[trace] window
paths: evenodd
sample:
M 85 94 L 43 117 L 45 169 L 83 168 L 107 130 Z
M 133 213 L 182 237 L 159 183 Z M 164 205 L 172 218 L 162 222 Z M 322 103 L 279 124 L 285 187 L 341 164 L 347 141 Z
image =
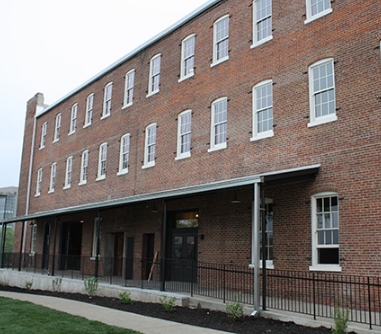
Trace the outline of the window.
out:
M 106 171 L 107 153 L 107 143 L 104 143 L 100 145 L 99 152 L 98 172 L 98 176 L 97 181 L 105 179 L 106 175 Z
M 148 126 L 147 126 L 145 134 L 145 144 L 144 163 L 143 168 L 147 168 L 155 166 L 155 162 L 156 140 L 156 123 L 154 123 Z
M 309 67 L 309 80 L 310 102 L 310 122 L 307 126 L 313 126 L 337 120 L 336 111 L 335 100 L 334 65 L 333 59 L 328 59 L 317 62 Z
M 133 104 L 134 83 L 135 79 L 135 70 L 131 70 L 126 74 L 125 83 L 125 88 L 124 103 L 124 107 L 127 107 Z
M 160 87 L 160 79 L 161 59 L 161 54 L 158 54 L 151 59 L 150 64 L 149 86 L 148 91 L 148 96 L 152 95 L 159 92 Z
M 213 62 L 212 66 L 229 59 L 228 50 L 229 27 L 229 17 L 230 16 L 226 15 L 214 23 L 214 33 L 213 56 Z
M 272 0 L 254 0 L 253 7 L 253 20 L 254 18 L 253 27 L 253 43 L 252 47 L 259 45 L 268 41 L 272 39 Z
M 55 187 L 56 175 L 56 169 L 57 165 L 58 164 L 54 163 L 51 165 L 51 169 L 50 182 L 49 193 L 50 193 L 54 192 Z
M 194 34 L 190 36 L 189 36 L 182 41 L 181 62 L 181 70 L 180 79 L 179 81 L 183 80 L 194 75 L 194 64 L 195 42 L 195 35 Z
M 97 257 L 98 234 L 97 236 L 98 226 L 98 217 L 94 219 L 94 223 L 93 234 L 92 243 L 91 258 L 95 259 L 96 255 Z M 101 237 L 101 232 L 99 229 L 99 241 Z
M 73 105 L 71 111 L 70 131 L 69 134 L 70 135 L 74 133 L 75 133 L 76 129 L 77 115 L 78 105 L 77 103 Z
M 253 89 L 253 135 L 251 139 L 252 141 L 264 138 L 273 136 L 273 109 L 272 86 L 272 80 L 267 80 L 256 85 Z
M 306 0 L 306 14 L 307 18 L 304 23 L 308 23 L 312 21 L 328 14 L 332 12 L 331 4 L 331 0 Z
M 87 183 L 88 173 L 88 166 L 89 152 L 90 151 L 86 150 L 82 153 L 81 162 L 80 181 L 79 185 L 82 185 Z
M 177 155 L 176 159 L 181 159 L 185 158 L 190 157 L 191 153 L 191 131 L 192 113 L 190 109 L 181 113 L 178 118 L 178 132 L 177 151 Z
M 211 126 L 211 140 L 209 152 L 216 150 L 222 149 L 227 147 L 227 98 L 225 97 L 217 100 L 212 103 Z
M 56 117 L 55 122 L 55 126 L 54 139 L 53 143 L 54 142 L 58 141 L 60 136 L 61 120 L 61 114 L 58 114 Z
M 65 182 L 64 190 L 65 189 L 67 189 L 71 187 L 72 177 L 72 163 L 73 157 L 71 156 L 67 158 L 66 165 Z
M 129 154 L 130 146 L 130 134 L 125 134 L 127 135 L 122 136 L 120 143 L 120 151 L 119 170 L 118 175 L 126 174 L 128 171 Z
M 44 122 L 42 126 L 41 133 L 40 149 L 41 149 L 45 147 L 46 140 L 47 126 L 47 122 Z
M 35 196 L 40 196 L 41 192 L 42 176 L 42 168 L 40 168 L 37 173 L 37 177 L 36 192 Z
M 32 227 L 32 231 L 31 235 L 32 233 L 31 242 L 31 254 L 34 255 L 35 253 L 36 246 L 37 230 L 37 224 L 33 224 Z
M 266 228 L 265 232 L 266 238 L 266 267 L 270 269 L 274 268 L 273 263 L 273 203 L 272 199 L 266 198 L 265 201 L 265 212 Z M 260 224 L 260 258 L 262 262 L 263 260 L 262 245 L 262 224 Z
M 312 263 L 311 270 L 333 270 L 340 271 L 339 258 L 339 214 L 338 197 L 337 193 L 326 192 L 317 194 L 312 197 Z
M 87 98 L 86 104 L 86 108 L 85 123 L 84 127 L 90 126 L 92 122 L 93 106 L 94 98 L 94 94 L 90 94 Z
M 111 108 L 112 91 L 113 83 L 111 82 L 106 85 L 104 91 L 104 98 L 103 111 L 102 118 L 106 118 L 106 117 L 110 116 Z

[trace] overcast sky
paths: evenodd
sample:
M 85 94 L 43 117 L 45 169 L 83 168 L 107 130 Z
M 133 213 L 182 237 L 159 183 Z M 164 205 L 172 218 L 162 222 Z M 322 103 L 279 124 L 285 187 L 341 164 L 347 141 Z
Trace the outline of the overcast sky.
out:
M 206 0 L 160 0 L 2 0 L 0 18 L 0 187 L 18 186 L 22 144 L 26 109 L 26 102 L 38 92 L 44 93 L 45 104 L 53 103 L 125 55 L 208 1 Z

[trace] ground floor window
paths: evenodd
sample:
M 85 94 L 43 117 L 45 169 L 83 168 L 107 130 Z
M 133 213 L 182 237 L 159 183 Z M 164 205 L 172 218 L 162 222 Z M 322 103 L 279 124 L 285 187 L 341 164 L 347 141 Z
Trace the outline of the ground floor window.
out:
M 265 232 L 266 240 L 266 249 L 265 253 L 266 261 L 266 267 L 270 269 L 274 268 L 273 261 L 273 200 L 266 197 L 265 202 L 265 212 L 266 228 Z M 262 224 L 260 224 L 260 254 L 261 266 L 262 264 L 263 259 L 262 238 Z

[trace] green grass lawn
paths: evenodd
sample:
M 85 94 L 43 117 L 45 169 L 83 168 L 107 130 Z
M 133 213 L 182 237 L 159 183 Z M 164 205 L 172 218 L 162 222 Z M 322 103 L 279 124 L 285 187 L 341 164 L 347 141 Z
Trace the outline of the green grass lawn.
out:
M 98 322 L 60 312 L 28 302 L 26 302 L 0 297 L 0 333 L 25 334 L 33 333 L 40 334 L 81 333 L 79 334 L 88 333 L 107 334 L 111 333 L 120 334 L 140 334 L 131 330 L 111 326 Z

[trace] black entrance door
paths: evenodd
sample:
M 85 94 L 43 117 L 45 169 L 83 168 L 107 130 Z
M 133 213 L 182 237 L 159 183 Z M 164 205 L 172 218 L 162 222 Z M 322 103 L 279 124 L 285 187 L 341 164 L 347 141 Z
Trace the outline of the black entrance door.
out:
M 49 261 L 49 257 L 50 241 L 51 227 L 50 223 L 46 222 L 44 228 L 44 241 L 43 245 L 42 262 L 42 269 L 48 269 Z
M 82 224 L 78 222 L 63 222 L 61 231 L 60 252 L 60 262 L 59 266 L 60 270 L 80 270 L 81 251 L 82 233 Z
M 196 282 L 196 276 L 197 272 L 196 268 L 197 264 L 197 233 L 195 232 L 182 230 L 178 231 L 173 231 L 172 236 L 172 248 L 171 271 L 171 280 L 187 282 Z

